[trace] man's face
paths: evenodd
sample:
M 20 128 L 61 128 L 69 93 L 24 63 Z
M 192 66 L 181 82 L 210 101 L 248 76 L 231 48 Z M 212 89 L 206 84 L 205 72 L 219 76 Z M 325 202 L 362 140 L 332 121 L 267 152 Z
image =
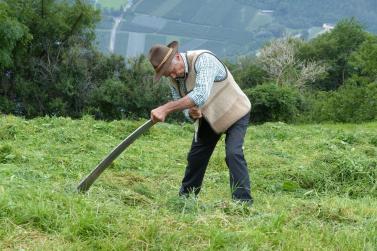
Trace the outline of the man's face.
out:
M 178 76 L 177 75 L 176 68 L 174 63 L 173 61 L 169 68 L 164 74 L 165 77 L 170 77 L 174 79 Z
M 180 56 L 178 53 L 174 58 L 169 68 L 163 75 L 166 77 L 170 77 L 174 79 L 175 79 L 178 77 L 183 77 L 184 75 L 184 65 L 182 60 L 180 60 Z

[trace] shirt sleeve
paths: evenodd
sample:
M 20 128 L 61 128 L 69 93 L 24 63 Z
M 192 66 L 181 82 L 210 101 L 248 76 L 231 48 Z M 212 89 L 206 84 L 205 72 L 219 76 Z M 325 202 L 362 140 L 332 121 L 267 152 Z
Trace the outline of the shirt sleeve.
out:
M 181 97 L 178 92 L 174 87 L 170 85 L 171 93 L 173 100 L 177 100 L 181 98 Z M 193 121 L 189 115 L 189 111 L 190 110 L 187 109 L 183 110 L 183 113 L 185 117 L 188 121 L 193 122 Z
M 216 57 L 208 53 L 204 53 L 198 57 L 195 63 L 196 77 L 196 82 L 194 88 L 188 95 L 192 100 L 199 108 L 203 106 L 209 97 L 210 91 L 217 75 L 218 75 L 219 71 L 219 63 L 223 67 L 221 63 L 217 59 Z

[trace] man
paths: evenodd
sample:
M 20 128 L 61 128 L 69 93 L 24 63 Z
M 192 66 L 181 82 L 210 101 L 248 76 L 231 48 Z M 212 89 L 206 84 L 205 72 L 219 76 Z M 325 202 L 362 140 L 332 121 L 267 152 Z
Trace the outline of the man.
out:
M 200 125 L 195 134 L 187 159 L 188 162 L 179 195 L 187 196 L 191 193 L 198 194 L 200 190 L 209 159 L 222 133 L 226 133 L 226 163 L 230 172 L 230 183 L 232 191 L 232 198 L 236 201 L 246 202 L 251 204 L 253 200 L 250 193 L 250 183 L 248 171 L 242 148 L 250 114 L 250 102 L 247 97 L 238 86 L 226 66 L 209 51 L 200 50 L 183 53 L 178 53 L 178 42 L 174 41 L 168 45 L 154 45 L 149 52 L 149 59 L 156 72 L 154 80 L 156 83 L 162 76 L 170 78 L 172 94 L 174 100 L 156 108 L 151 111 L 151 118 L 155 123 L 164 121 L 171 112 L 183 110 L 186 116 L 192 120 L 196 120 Z

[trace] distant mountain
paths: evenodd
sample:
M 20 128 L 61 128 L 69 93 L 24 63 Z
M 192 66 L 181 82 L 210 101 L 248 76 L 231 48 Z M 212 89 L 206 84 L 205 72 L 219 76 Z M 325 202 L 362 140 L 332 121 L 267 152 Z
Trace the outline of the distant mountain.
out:
M 98 44 L 102 51 L 120 54 L 126 57 L 132 57 L 147 52 L 151 45 L 158 43 L 165 44 L 173 40 L 179 40 L 181 51 L 193 49 L 205 48 L 213 51 L 221 57 L 231 57 L 243 54 L 254 53 L 261 45 L 267 41 L 285 34 L 291 34 L 308 40 L 319 33 L 331 29 L 340 19 L 355 17 L 371 32 L 377 32 L 377 0 L 243 0 L 130 0 L 92 0 L 97 7 L 102 9 L 103 18 L 96 28 Z

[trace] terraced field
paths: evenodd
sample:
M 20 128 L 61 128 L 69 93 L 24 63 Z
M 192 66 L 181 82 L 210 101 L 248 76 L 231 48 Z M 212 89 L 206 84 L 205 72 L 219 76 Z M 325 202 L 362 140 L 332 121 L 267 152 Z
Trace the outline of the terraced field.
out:
M 217 0 L 193 0 L 189 1 L 179 0 L 133 0 L 131 9 L 129 8 L 119 28 L 121 32 L 143 33 L 146 41 L 141 41 L 145 48 L 140 47 L 140 41 L 133 39 L 129 41 L 122 38 L 116 44 L 128 47 L 115 50 L 121 51 L 124 56 L 129 56 L 127 52 L 134 54 L 147 53 L 150 44 L 159 43 L 163 41 L 169 41 L 172 36 L 181 42 L 181 48 L 198 49 L 206 48 L 211 50 L 221 57 L 234 58 L 238 55 L 254 53 L 266 42 L 285 34 L 289 34 L 307 39 L 312 39 L 323 31 L 322 27 L 324 23 L 336 24 L 341 19 L 355 17 L 372 32 L 376 30 L 377 11 L 375 7 L 376 3 L 371 0 L 352 0 L 354 7 L 349 3 L 343 3 L 339 0 L 335 1 L 303 1 L 299 2 L 283 1 Z M 119 7 L 128 1 L 118 0 L 114 1 L 98 0 L 98 6 L 105 6 L 106 13 L 103 20 L 98 26 L 104 36 L 104 28 L 110 32 L 114 24 L 111 15 L 119 15 Z M 100 48 L 108 48 L 108 39 L 101 35 L 97 40 L 101 44 Z M 160 35 L 166 38 L 161 40 Z M 136 45 L 133 41 L 138 41 Z M 112 7 L 113 12 L 109 11 Z
M 272 17 L 260 17 L 258 10 L 250 6 L 240 4 L 233 0 L 221 2 L 223 8 L 214 8 L 219 2 L 213 0 L 204 2 L 196 0 L 192 1 L 172 0 L 164 1 L 161 5 L 161 1 L 136 1 L 132 8 L 126 14 L 118 29 L 118 33 L 140 33 L 145 34 L 145 41 L 141 42 L 145 47 L 140 49 L 140 40 L 137 44 L 125 39 L 125 35 L 120 35 L 116 42 L 116 46 L 120 46 L 123 48 L 115 50 L 125 56 L 133 56 L 138 53 L 146 53 L 150 45 L 156 43 L 163 43 L 170 42 L 173 37 L 181 43 L 181 49 L 188 49 L 207 48 L 215 52 L 220 56 L 234 56 L 234 55 L 247 52 L 254 39 L 253 33 L 261 29 L 272 21 Z M 109 35 L 113 25 L 112 16 L 104 16 L 103 21 L 97 26 L 103 36 L 97 38 L 101 48 L 108 48 L 108 40 L 103 35 L 106 29 Z M 124 49 L 123 47 L 134 48 L 138 46 L 138 50 L 132 49 Z M 127 54 L 127 51 L 133 51 L 132 55 Z M 161 36 L 166 38 L 161 40 Z

